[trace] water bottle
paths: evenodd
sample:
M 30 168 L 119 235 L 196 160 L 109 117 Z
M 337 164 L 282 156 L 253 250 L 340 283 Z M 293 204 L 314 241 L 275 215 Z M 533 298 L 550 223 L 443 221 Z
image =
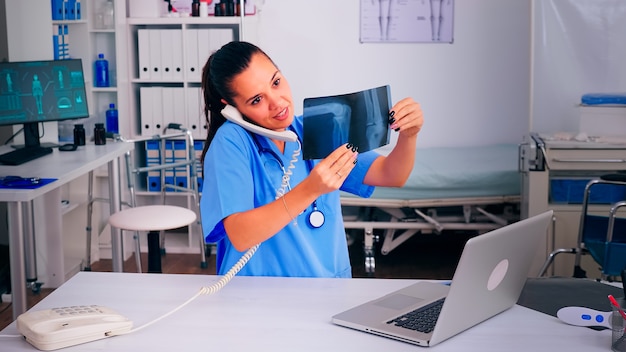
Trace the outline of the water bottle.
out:
M 110 87 L 109 72 L 108 61 L 104 57 L 104 53 L 99 53 L 98 58 L 95 63 L 95 87 Z
M 106 130 L 111 133 L 119 134 L 118 112 L 118 111 L 115 106 L 115 104 L 111 103 L 110 105 L 109 103 L 109 108 L 106 112 Z

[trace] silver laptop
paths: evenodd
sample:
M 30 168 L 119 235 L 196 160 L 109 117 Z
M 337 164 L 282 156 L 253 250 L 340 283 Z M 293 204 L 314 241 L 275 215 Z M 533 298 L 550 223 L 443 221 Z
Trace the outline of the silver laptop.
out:
M 545 239 L 547 227 L 552 217 L 552 210 L 472 238 L 466 243 L 450 286 L 435 282 L 419 282 L 333 316 L 332 322 L 339 325 L 422 346 L 433 346 L 510 308 L 517 302 L 526 280 L 533 259 L 540 243 Z M 435 315 L 432 326 L 416 321 L 431 314 L 419 310 L 425 307 Z

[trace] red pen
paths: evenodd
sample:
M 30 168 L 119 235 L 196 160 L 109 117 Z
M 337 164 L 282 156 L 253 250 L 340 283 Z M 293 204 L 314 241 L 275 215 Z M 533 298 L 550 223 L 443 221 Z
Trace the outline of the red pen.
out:
M 612 305 L 616 307 L 619 311 L 621 315 L 625 320 L 626 318 L 626 314 L 614 297 L 612 295 L 608 295 L 608 297 Z

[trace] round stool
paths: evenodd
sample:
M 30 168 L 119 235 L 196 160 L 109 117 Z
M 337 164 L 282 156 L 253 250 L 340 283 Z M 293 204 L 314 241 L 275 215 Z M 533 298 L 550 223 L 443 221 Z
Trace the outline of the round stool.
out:
M 189 209 L 177 206 L 167 205 L 148 205 L 125 209 L 111 215 L 108 220 L 110 225 L 121 230 L 130 231 L 148 231 L 148 272 L 153 273 L 161 273 L 160 245 L 159 236 L 161 231 L 179 228 L 189 225 L 197 219 L 196 213 Z M 138 272 L 141 272 L 141 265 L 139 239 L 137 234 L 135 240 L 136 245 L 135 252 Z

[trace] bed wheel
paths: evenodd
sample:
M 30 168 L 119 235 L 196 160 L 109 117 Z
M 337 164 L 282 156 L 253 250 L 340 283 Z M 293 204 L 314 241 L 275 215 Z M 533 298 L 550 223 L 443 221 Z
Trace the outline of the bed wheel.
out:
M 374 233 L 373 228 L 365 229 L 364 244 L 365 266 L 365 271 L 368 276 L 373 276 L 375 271 L 375 254 L 374 243 L 377 239 Z

